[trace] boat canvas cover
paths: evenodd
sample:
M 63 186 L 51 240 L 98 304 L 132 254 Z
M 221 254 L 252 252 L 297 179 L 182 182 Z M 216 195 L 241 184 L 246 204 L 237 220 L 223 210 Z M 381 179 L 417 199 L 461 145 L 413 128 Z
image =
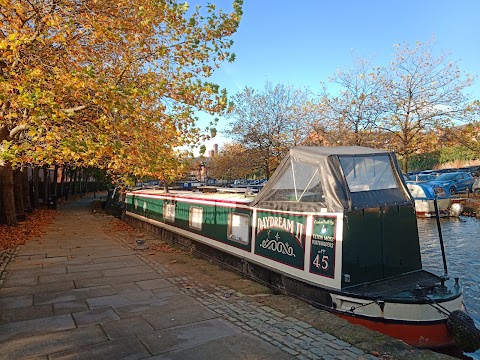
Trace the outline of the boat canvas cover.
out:
M 356 146 L 325 147 L 305 146 L 298 146 L 291 148 L 263 189 L 259 193 L 251 205 L 260 208 L 290 211 L 311 212 L 341 212 L 382 206 L 412 204 L 413 201 L 406 188 L 394 154 L 388 151 Z

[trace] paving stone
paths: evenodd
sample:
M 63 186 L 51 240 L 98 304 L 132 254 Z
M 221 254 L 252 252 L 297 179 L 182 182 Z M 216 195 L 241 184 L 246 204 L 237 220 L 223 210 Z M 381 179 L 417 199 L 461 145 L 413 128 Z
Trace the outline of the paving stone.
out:
M 296 325 L 301 327 L 305 329 L 311 328 L 313 327 L 309 324 L 299 320 L 297 320 L 296 323 Z
M 352 348 L 347 348 L 349 349 L 344 349 L 343 352 L 348 359 L 357 359 L 358 356 L 363 354 L 363 352 L 359 354 L 360 353 L 355 353 L 349 350 Z
M 335 360 L 335 357 L 331 355 L 327 355 L 329 354 L 322 356 L 322 359 L 325 360 Z
M 53 267 L 49 268 L 31 269 L 19 271 L 9 272 L 9 279 L 23 278 L 31 276 L 49 275 L 56 274 L 64 274 L 67 272 L 65 267 Z
M 65 266 L 82 265 L 86 265 L 93 264 L 93 259 L 89 256 L 69 256 L 68 259 L 68 261 L 64 264 Z
M 340 344 L 338 344 L 334 341 L 330 341 L 332 342 L 327 343 L 327 347 L 330 347 L 338 350 L 341 349 L 345 348 L 346 347 Z M 348 343 L 347 346 L 350 346 Z
M 347 347 L 349 348 L 345 350 L 352 352 L 357 355 L 363 355 L 364 353 L 364 351 L 355 347 L 351 346 L 349 347 Z
M 12 309 L 16 308 L 32 306 L 33 304 L 33 296 L 31 295 L 24 295 L 22 296 L 14 296 L 10 297 L 0 298 L 0 309 Z
M 55 315 L 66 314 L 70 314 L 75 312 L 79 312 L 89 310 L 88 304 L 87 304 L 85 300 L 77 300 L 73 301 L 69 301 L 65 302 L 53 303 L 53 311 Z
M 0 288 L 0 298 L 32 294 L 57 291 L 73 289 L 75 288 L 73 281 L 68 281 L 66 282 L 34 285 L 32 286 L 21 286 L 9 287 L 3 286 L 5 287 Z
M 153 360 L 198 360 L 200 355 L 202 359 L 242 360 L 251 359 L 260 359 L 291 360 L 295 358 L 267 343 L 259 341 L 256 339 L 248 339 L 248 343 L 241 341 L 242 336 L 234 336 L 226 337 L 187 349 L 179 350 L 157 355 L 148 359 Z M 256 349 L 253 355 L 251 349 Z M 238 347 L 234 345 L 239 344 Z
M 158 354 L 183 349 L 189 348 L 225 337 L 235 335 L 240 333 L 239 329 L 235 328 L 224 321 L 219 319 L 215 319 L 206 321 L 154 332 L 154 333 L 143 336 L 138 336 L 152 354 Z
M 292 328 L 293 329 L 301 333 L 304 333 L 305 329 L 305 328 L 302 327 L 297 325 L 296 323 Z
M 97 344 L 86 347 L 50 355 L 49 359 L 53 360 L 80 359 L 127 359 L 131 360 L 142 359 L 151 355 L 150 354 L 143 344 L 137 339 L 131 338 L 117 341 L 111 341 Z
M 329 341 L 333 341 L 338 339 L 333 336 L 327 333 L 323 333 L 322 332 L 321 337 Z
M 115 269 L 108 269 L 102 270 L 103 276 L 109 277 L 110 276 L 119 276 L 137 274 L 141 274 L 146 273 L 153 272 L 153 268 L 152 270 L 149 266 L 145 266 L 127 267 Z
M 19 278 L 9 279 L 7 274 L 6 280 L 5 278 L 2 286 L 9 287 L 27 286 L 34 285 L 38 284 L 38 277 L 34 276 L 31 276 Z
M 175 309 L 186 307 L 197 307 L 201 305 L 190 297 L 186 295 L 181 294 L 170 297 L 160 298 L 153 298 L 133 304 L 121 306 L 115 306 L 114 308 L 116 313 L 122 318 L 126 318 L 145 315 L 164 314 Z
M 122 268 L 126 266 L 124 262 L 110 262 L 108 263 L 89 264 L 75 265 L 67 265 L 68 274 L 69 273 L 81 272 L 85 271 L 102 270 L 109 269 Z
M 112 308 L 108 307 L 104 307 L 86 311 L 74 313 L 72 315 L 76 323 L 79 327 L 88 325 L 97 324 L 113 320 L 119 320 L 119 317 Z
M 298 352 L 293 349 L 289 347 L 282 347 L 281 349 L 286 352 L 290 354 L 291 355 L 295 356 L 299 354 Z
M 302 334 L 296 330 L 294 329 L 290 329 L 286 330 L 287 333 L 293 336 L 298 338 L 298 337 L 302 336 Z
M 117 340 L 122 338 L 126 338 L 155 331 L 155 330 L 144 318 L 140 317 L 135 317 L 133 318 L 124 319 L 116 320 L 112 321 L 101 324 L 101 326 L 107 335 L 110 340 Z
M 313 346 L 310 341 L 305 341 L 301 340 L 303 341 L 298 345 L 303 349 L 308 350 L 312 348 Z
M 166 288 L 168 287 L 172 287 L 172 285 L 168 280 L 158 278 L 156 279 L 149 280 L 139 281 L 135 283 L 143 290 L 150 290 Z
M 89 298 L 86 300 L 90 308 L 95 308 L 109 306 L 120 306 L 145 301 L 152 298 L 155 298 L 155 295 L 150 291 L 141 291 L 139 292 L 125 293 L 121 294 L 105 296 Z
M 334 356 L 338 356 L 343 354 L 342 350 L 343 350 L 342 348 L 338 349 L 328 346 L 324 347 L 323 350 L 329 354 Z
M 318 356 L 322 357 L 327 354 L 323 349 L 319 348 L 311 348 L 309 351 L 314 354 Z
M 213 319 L 218 317 L 217 314 L 201 306 L 195 307 L 189 307 L 179 308 L 164 314 L 158 315 L 151 315 L 145 316 L 146 321 L 149 323 L 157 330 L 186 325 L 194 322 L 198 322 Z
M 343 347 L 349 347 L 352 345 L 340 339 L 336 339 L 332 341 L 334 343 Z
M 50 283 L 67 281 L 71 280 L 75 281 L 76 280 L 99 278 L 103 276 L 102 272 L 99 270 L 94 270 L 92 271 L 87 271 L 75 273 L 60 274 L 54 275 L 45 275 L 39 276 L 39 283 Z
M 19 308 L 10 309 L 7 311 L 0 311 L 0 324 L 16 322 L 33 319 L 49 317 L 54 315 L 51 305 L 42 305 L 40 306 L 31 306 Z
M 90 297 L 98 297 L 102 296 L 111 295 L 114 293 L 113 289 L 109 286 L 99 286 L 95 287 L 85 288 L 62 291 L 37 294 L 34 295 L 34 303 L 37 305 L 50 303 L 54 303 L 71 301 L 84 299 Z
M 68 256 L 72 254 L 70 250 L 71 249 L 55 249 L 48 251 L 46 254 L 47 258 L 52 258 L 63 257 Z
M 159 298 L 166 298 L 183 294 L 177 287 L 175 287 L 172 285 L 171 287 L 158 289 L 151 290 L 154 295 Z
M 272 338 L 265 334 L 260 334 L 260 338 L 261 338 L 269 342 L 273 341 L 272 340 Z
M 31 336 L 44 333 L 69 329 L 76 327 L 71 316 L 69 315 L 60 315 L 51 317 L 27 320 L 4 324 L 0 325 L 0 342 Z
M 156 272 L 150 271 L 152 272 L 133 274 L 129 275 L 117 276 L 103 276 L 98 278 L 84 279 L 75 280 L 75 284 L 77 288 L 88 287 L 103 285 L 126 283 L 135 282 L 145 280 L 155 279 L 159 276 Z
M 90 255 L 91 259 L 109 258 L 113 258 L 118 257 L 129 255 L 131 254 L 130 250 L 129 250 L 118 248 L 114 249 L 107 252 L 106 251 L 102 252 L 92 251 Z M 79 251 L 78 253 L 80 254 L 84 254 L 86 252 Z M 118 259 L 114 260 L 118 262 Z
M 134 282 L 130 282 L 132 283 L 112 284 L 108 285 L 113 289 L 114 293 L 114 294 L 118 294 L 132 292 L 137 292 L 143 290 L 138 287 L 138 285 Z
M 354 357 L 350 356 L 346 354 L 343 354 L 335 356 L 335 359 L 338 360 L 352 360 L 356 359 L 356 358 L 355 354 Z
M 107 337 L 98 325 L 79 328 L 74 328 L 69 330 L 59 331 L 7 341 L 0 342 L 0 353 L 4 359 L 23 359 L 55 353 L 74 348 L 79 348 L 85 346 L 107 341 Z
M 102 263 L 117 262 L 136 261 L 141 261 L 137 256 L 131 253 L 127 253 L 127 254 L 117 256 L 107 257 L 102 257 L 90 258 L 93 263 Z

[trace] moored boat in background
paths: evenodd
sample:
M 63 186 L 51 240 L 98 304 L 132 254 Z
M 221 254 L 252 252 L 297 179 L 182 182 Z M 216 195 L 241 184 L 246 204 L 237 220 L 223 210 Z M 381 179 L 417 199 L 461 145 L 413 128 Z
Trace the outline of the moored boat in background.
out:
M 436 201 L 440 217 L 449 216 L 460 216 L 464 207 L 460 204 L 453 204 L 452 197 L 450 194 L 445 188 L 438 186 L 434 186 L 427 182 L 421 183 L 406 181 L 407 188 L 414 199 L 415 209 L 417 217 L 426 218 L 435 217 L 436 215 L 434 201 Z

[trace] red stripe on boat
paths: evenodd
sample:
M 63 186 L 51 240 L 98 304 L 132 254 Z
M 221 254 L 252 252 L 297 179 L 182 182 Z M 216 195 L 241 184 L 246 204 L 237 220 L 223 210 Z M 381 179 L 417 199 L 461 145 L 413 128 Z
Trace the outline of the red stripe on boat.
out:
M 361 325 L 371 329 L 401 340 L 412 346 L 420 348 L 437 348 L 446 347 L 454 345 L 454 341 L 447 328 L 446 320 L 443 322 L 431 324 L 411 323 L 387 323 L 378 321 L 374 321 L 362 318 L 350 316 L 342 314 L 337 314 L 338 316 L 347 320 L 351 323 Z

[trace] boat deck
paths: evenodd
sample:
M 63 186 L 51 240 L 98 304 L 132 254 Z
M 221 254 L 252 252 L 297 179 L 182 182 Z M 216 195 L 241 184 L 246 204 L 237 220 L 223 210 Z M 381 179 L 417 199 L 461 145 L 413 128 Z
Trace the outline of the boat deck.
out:
M 360 296 L 375 299 L 396 299 L 412 300 L 416 298 L 423 298 L 427 295 L 431 298 L 440 298 L 456 296 L 457 292 L 451 285 L 443 289 L 439 286 L 441 281 L 439 276 L 424 270 L 420 270 L 414 272 L 402 275 L 397 277 L 375 282 L 358 285 L 343 289 L 345 292 L 356 296 Z

